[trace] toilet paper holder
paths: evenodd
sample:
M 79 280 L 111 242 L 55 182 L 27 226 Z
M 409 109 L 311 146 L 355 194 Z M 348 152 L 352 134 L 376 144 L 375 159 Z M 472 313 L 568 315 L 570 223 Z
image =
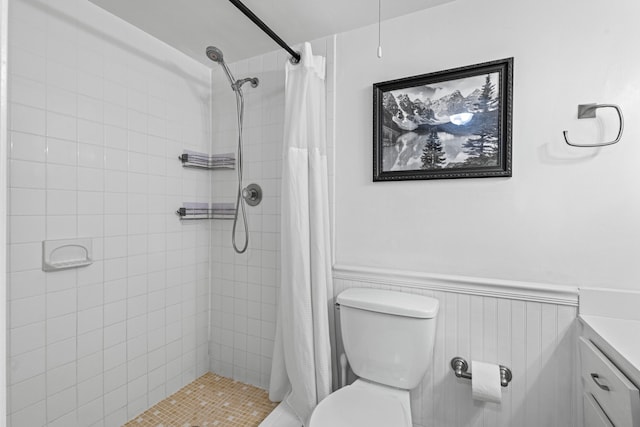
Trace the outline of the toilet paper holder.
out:
M 451 361 L 451 366 L 457 378 L 472 379 L 472 373 L 468 372 L 469 365 L 465 359 L 461 357 L 454 357 Z M 507 387 L 509 383 L 512 379 L 512 373 L 510 369 L 502 365 L 499 365 L 501 387 Z

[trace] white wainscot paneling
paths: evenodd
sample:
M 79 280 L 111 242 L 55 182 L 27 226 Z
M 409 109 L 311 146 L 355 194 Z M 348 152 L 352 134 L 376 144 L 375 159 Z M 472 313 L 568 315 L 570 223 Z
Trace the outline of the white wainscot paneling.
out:
M 440 301 L 435 347 L 431 368 L 418 388 L 412 391 L 413 426 L 466 427 L 484 426 L 525 427 L 565 427 L 578 425 L 579 411 L 575 379 L 575 321 L 577 314 L 577 292 L 566 287 L 554 292 L 553 285 L 546 288 L 538 285 L 535 292 L 525 286 L 519 293 L 517 284 L 508 287 L 508 294 L 498 290 L 505 287 L 503 282 L 492 286 L 490 280 L 476 280 L 483 283 L 478 288 L 478 295 L 473 294 L 472 279 L 458 280 L 452 277 L 435 278 L 398 272 L 395 276 L 388 270 L 383 281 L 374 269 L 357 269 L 340 267 L 334 269 L 335 295 L 350 287 L 370 287 L 391 289 L 434 297 Z M 514 379 L 503 391 L 501 404 L 477 402 L 472 399 L 470 381 L 456 378 L 450 367 L 450 361 L 454 356 L 504 365 L 512 369 Z M 448 282 L 452 291 L 446 289 Z M 488 296 L 490 288 L 494 295 Z

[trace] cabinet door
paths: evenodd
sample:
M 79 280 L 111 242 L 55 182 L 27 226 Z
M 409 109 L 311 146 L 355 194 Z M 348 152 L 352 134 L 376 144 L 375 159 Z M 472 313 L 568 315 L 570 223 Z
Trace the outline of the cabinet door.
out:
M 603 412 L 601 408 L 590 393 L 586 392 L 583 394 L 584 406 L 584 427 L 614 427 L 607 417 Z

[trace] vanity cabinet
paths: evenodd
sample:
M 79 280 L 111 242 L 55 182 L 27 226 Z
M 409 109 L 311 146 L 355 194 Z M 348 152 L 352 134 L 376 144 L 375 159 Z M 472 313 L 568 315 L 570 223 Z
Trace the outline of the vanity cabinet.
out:
M 625 357 L 625 353 L 616 349 L 616 337 L 612 336 L 610 341 L 606 332 L 617 329 L 613 322 L 618 319 L 581 317 L 581 335 L 578 342 L 578 347 L 580 359 L 580 378 L 582 386 L 584 415 L 584 427 L 640 427 L 640 392 L 638 388 L 639 378 L 635 377 L 637 370 Z

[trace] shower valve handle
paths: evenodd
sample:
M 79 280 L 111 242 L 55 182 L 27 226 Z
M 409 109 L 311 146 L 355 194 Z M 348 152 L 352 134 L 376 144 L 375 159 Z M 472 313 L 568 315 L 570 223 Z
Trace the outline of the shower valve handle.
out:
M 242 194 L 243 198 L 250 200 L 256 200 L 258 196 L 258 192 L 254 189 L 249 189 L 245 188 L 244 190 L 243 188 Z
M 262 191 L 260 186 L 254 183 L 249 185 L 242 190 L 242 196 L 246 203 L 252 206 L 256 206 L 261 202 L 262 198 Z

